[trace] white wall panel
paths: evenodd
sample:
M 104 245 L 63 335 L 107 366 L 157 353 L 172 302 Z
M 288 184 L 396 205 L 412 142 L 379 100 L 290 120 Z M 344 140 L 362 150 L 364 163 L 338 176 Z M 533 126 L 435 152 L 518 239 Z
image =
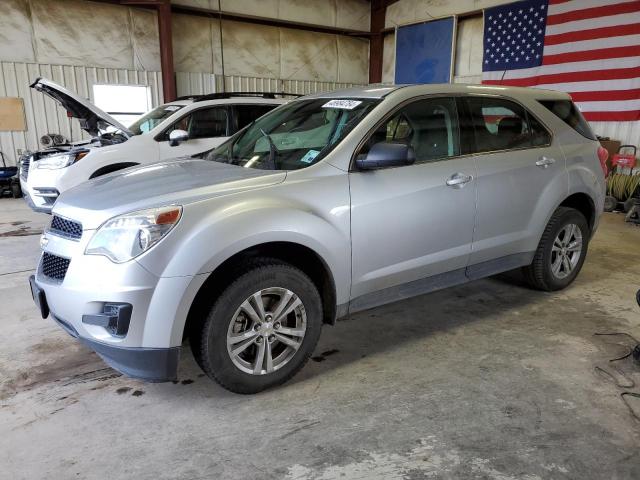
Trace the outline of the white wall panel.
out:
M 629 144 L 638 146 L 640 149 L 640 121 L 634 122 L 590 122 L 591 127 L 596 134 L 605 137 L 609 137 L 615 140 L 620 140 L 624 144 Z
M 484 24 L 482 15 L 465 18 L 459 18 L 457 26 L 456 51 L 455 56 L 454 77 L 462 77 L 481 76 L 482 72 L 483 58 L 483 32 Z
M 262 17 L 328 26 L 333 26 L 359 30 L 368 31 L 370 20 L 370 0 L 221 0 L 221 6 L 223 11 Z M 172 0 L 172 3 L 182 5 L 213 10 L 218 10 L 218 0 Z
M 224 53 L 224 74 L 257 77 L 267 77 L 300 80 L 316 79 L 321 81 L 336 82 L 364 83 L 368 82 L 369 39 L 260 25 L 231 21 L 222 21 Z M 185 72 L 203 72 L 219 74 L 223 73 L 220 46 L 220 22 L 216 19 L 185 15 L 174 15 L 172 24 L 174 37 L 173 48 L 175 70 Z

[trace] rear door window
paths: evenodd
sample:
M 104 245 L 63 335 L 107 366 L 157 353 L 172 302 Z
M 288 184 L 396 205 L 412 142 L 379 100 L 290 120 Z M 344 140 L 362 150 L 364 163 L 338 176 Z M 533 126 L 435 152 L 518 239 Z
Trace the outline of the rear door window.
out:
M 576 131 L 586 138 L 592 140 L 596 140 L 596 137 L 588 124 L 575 104 L 570 100 L 539 100 L 539 103 L 544 106 Z
M 279 105 L 265 104 L 253 105 L 247 104 L 245 105 L 237 105 L 234 107 L 235 115 L 235 131 L 240 130 L 255 120 L 278 106 Z
M 469 118 L 463 125 L 463 137 L 467 139 L 474 139 L 475 145 L 474 152 L 487 152 L 514 149 L 528 148 L 550 144 L 551 136 L 536 118 L 527 112 L 525 108 L 514 102 L 502 98 L 484 97 L 469 97 L 464 99 Z

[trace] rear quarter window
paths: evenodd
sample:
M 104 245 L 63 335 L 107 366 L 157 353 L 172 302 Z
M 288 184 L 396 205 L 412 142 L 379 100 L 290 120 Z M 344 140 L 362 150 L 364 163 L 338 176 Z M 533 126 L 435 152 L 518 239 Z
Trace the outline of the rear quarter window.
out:
M 538 100 L 542 105 L 584 137 L 591 140 L 597 140 L 589 125 L 576 106 L 571 100 Z

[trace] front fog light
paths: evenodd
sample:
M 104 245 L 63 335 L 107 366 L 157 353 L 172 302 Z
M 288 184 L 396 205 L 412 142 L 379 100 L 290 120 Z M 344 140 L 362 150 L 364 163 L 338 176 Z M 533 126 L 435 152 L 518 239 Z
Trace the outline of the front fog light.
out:
M 112 218 L 103 224 L 96 232 L 85 250 L 86 255 L 102 255 L 107 257 L 115 263 L 122 263 L 133 259 L 151 248 L 169 233 L 180 220 L 182 212 L 182 206 L 166 206 L 127 214 Z

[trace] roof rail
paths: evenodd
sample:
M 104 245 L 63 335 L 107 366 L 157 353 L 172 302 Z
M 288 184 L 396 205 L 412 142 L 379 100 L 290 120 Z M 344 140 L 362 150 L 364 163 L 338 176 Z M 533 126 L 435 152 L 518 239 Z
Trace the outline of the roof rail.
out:
M 220 99 L 227 99 L 239 97 L 254 97 L 270 99 L 275 99 L 277 95 L 282 97 L 286 96 L 299 97 L 304 95 L 284 92 L 221 92 L 219 93 L 214 93 L 202 95 L 196 95 L 184 97 L 180 97 L 179 99 L 191 99 L 195 102 Z
M 174 100 L 172 101 L 194 100 L 194 101 L 203 96 L 199 94 L 195 94 L 191 95 L 187 95 L 178 97 Z

